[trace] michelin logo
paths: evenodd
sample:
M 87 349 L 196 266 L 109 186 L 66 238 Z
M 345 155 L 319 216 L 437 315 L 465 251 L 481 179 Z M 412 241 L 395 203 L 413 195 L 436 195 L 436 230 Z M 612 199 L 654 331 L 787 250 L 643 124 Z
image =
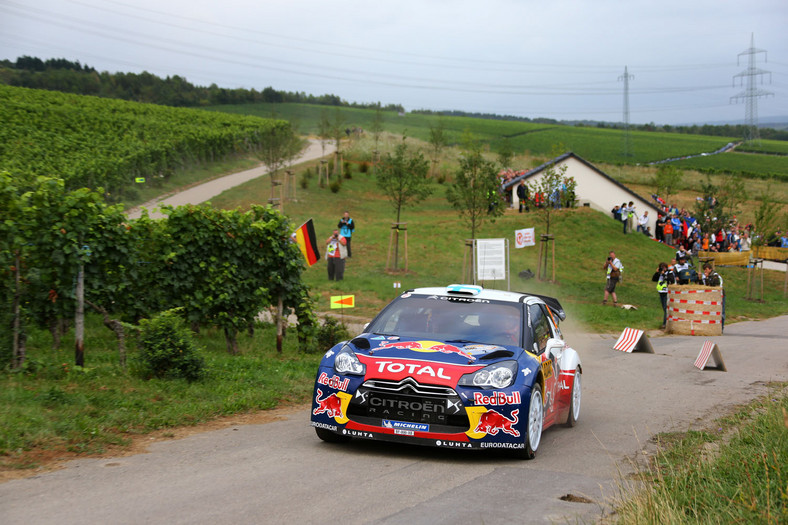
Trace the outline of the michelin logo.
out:
M 391 420 L 384 419 L 382 423 L 383 423 L 383 427 L 391 429 L 400 430 L 404 430 L 425 432 L 429 431 L 429 425 L 421 423 L 406 422 Z

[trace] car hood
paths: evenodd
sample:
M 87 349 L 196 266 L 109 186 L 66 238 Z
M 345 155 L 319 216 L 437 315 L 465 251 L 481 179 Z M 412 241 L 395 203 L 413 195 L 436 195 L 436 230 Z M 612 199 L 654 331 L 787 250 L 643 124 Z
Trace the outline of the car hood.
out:
M 515 346 L 494 345 L 463 341 L 449 340 L 445 341 L 372 334 L 362 334 L 349 342 L 355 352 L 362 355 L 367 355 L 382 358 L 398 358 L 428 360 L 450 364 L 474 364 L 485 365 L 498 359 L 517 359 L 523 352 L 522 348 Z

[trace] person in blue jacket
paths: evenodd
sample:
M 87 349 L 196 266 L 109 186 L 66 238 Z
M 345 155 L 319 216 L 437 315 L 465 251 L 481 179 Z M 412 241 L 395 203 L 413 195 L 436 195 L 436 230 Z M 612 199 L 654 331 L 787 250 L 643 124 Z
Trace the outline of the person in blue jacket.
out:
M 351 240 L 355 227 L 355 222 L 350 216 L 349 212 L 345 211 L 337 226 L 339 230 L 340 235 L 346 238 L 347 257 L 349 258 L 352 256 L 351 245 Z

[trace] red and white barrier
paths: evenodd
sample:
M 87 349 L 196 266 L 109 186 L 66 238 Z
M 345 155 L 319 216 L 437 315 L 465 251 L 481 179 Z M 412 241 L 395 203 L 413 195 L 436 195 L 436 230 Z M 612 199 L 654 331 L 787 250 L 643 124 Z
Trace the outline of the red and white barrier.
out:
M 694 364 L 695 367 L 701 370 L 705 369 L 710 358 L 713 358 L 715 364 L 715 368 L 722 371 L 727 371 L 727 369 L 722 358 L 720 350 L 717 344 L 709 340 L 706 340 Z
M 654 351 L 647 336 L 644 337 L 644 331 L 626 327 L 618 339 L 613 348 L 627 353 L 638 352 L 654 353 Z

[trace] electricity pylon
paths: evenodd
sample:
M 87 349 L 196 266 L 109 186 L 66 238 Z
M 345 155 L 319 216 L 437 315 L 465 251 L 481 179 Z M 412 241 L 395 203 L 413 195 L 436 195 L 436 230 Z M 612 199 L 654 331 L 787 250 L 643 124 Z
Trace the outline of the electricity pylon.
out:
M 618 78 L 619 81 L 623 80 L 624 84 L 624 105 L 623 114 L 624 124 L 623 147 L 623 156 L 628 157 L 633 155 L 631 144 L 631 140 L 629 126 L 629 80 L 634 78 L 634 76 L 628 74 L 627 67 L 625 66 L 624 74 Z
M 740 99 L 745 102 L 745 133 L 744 140 L 747 142 L 759 142 L 758 119 L 758 107 L 757 102 L 759 97 L 767 97 L 774 94 L 774 93 L 756 88 L 756 78 L 761 78 L 761 83 L 763 83 L 763 76 L 768 75 L 771 83 L 771 72 L 756 68 L 756 55 L 760 53 L 764 53 L 764 63 L 766 60 L 766 50 L 756 49 L 754 45 L 754 34 L 751 34 L 751 43 L 750 48 L 739 54 L 737 58 L 737 65 L 739 64 L 739 60 L 742 55 L 748 55 L 748 66 L 746 70 L 738 74 L 733 77 L 734 87 L 736 84 L 736 78 L 741 79 L 740 84 L 744 85 L 746 80 L 746 88 L 741 92 L 731 98 L 732 102 Z

